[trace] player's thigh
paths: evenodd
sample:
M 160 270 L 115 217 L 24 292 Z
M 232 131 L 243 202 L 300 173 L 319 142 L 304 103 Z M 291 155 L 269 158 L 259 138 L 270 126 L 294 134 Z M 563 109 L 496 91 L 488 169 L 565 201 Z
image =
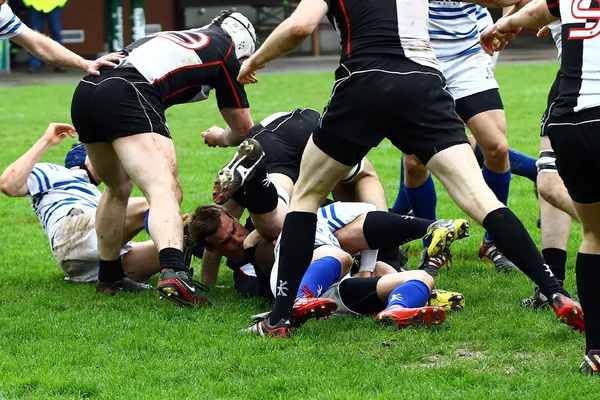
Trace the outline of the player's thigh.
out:
M 173 141 L 169 138 L 154 132 L 140 134 L 119 138 L 113 141 L 113 146 L 118 155 L 124 168 L 131 178 L 147 196 L 153 191 L 160 190 L 167 190 L 177 194 L 181 189 L 178 178 L 177 160 Z
M 107 187 L 119 192 L 123 192 L 130 191 L 132 186 L 131 181 L 121 162 L 119 157 L 110 143 L 96 142 L 94 143 L 84 143 L 87 154 L 94 170 Z
M 334 159 L 323 151 L 310 139 L 304 152 L 301 164 L 299 179 L 294 187 L 294 194 L 291 201 L 291 208 L 297 210 L 315 212 L 326 197 L 333 189 L 338 182 L 353 168 Z
M 503 147 L 508 152 L 508 145 L 506 137 L 506 121 L 504 109 L 494 109 L 481 112 L 475 115 L 468 120 L 467 125 L 471 131 L 477 142 L 484 152 L 486 149 Z

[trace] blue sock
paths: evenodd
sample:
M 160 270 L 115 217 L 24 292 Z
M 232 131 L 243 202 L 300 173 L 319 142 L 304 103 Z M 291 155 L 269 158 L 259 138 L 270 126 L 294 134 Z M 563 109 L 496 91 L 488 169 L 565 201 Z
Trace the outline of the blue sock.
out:
M 149 220 L 149 211 L 150 211 L 149 209 L 144 212 L 144 228 L 149 235 L 150 235 L 148 222 Z
M 424 219 L 437 220 L 436 214 L 437 196 L 433 180 L 430 173 L 428 178 L 422 185 L 415 188 L 406 188 L 405 190 L 409 200 L 414 216 Z
M 411 205 L 406 192 L 406 188 L 404 184 L 404 167 L 403 162 L 401 159 L 400 181 L 400 185 L 397 197 L 393 206 L 391 210 L 392 212 L 397 214 L 404 215 L 408 213 L 411 209 Z
M 478 162 L 481 168 L 482 167 L 483 169 L 484 163 L 484 155 L 479 145 L 477 144 L 475 148 L 474 153 Z
M 326 256 L 312 262 L 303 277 L 298 290 L 296 298 L 302 297 L 304 288 L 306 288 L 316 297 L 320 296 L 325 291 L 335 282 L 340 279 L 341 271 L 341 264 L 339 260 L 334 257 Z
M 514 149 L 510 148 L 509 151 L 509 157 L 511 169 L 511 173 L 517 175 L 525 177 L 529 179 L 535 183 L 537 179 L 537 174 L 536 159 L 528 156 Z
M 430 291 L 428 286 L 423 281 L 417 280 L 409 280 L 395 288 L 389 295 L 387 307 L 388 308 L 394 305 L 398 305 L 405 308 L 416 308 L 424 306 L 430 298 Z
M 496 173 L 491 171 L 484 165 L 482 172 L 485 181 L 496 196 L 500 202 L 507 206 L 509 190 L 511 178 L 511 172 L 509 171 L 502 173 Z M 484 237 L 488 240 L 493 240 L 487 231 Z

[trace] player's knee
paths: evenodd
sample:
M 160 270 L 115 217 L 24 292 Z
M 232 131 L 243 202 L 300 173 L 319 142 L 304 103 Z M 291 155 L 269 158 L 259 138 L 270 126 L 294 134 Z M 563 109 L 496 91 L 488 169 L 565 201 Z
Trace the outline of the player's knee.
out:
M 509 147 L 508 143 L 505 138 L 503 138 L 487 146 L 487 148 L 482 150 L 484 153 L 485 159 L 490 161 L 499 163 L 504 161 L 508 159 L 509 151 Z
M 345 275 L 350 271 L 353 264 L 353 259 L 351 255 L 349 253 L 345 252 L 340 252 L 335 256 L 340 262 L 342 270 L 341 272 L 341 276 Z
M 404 155 L 403 158 L 404 166 L 407 173 L 411 172 L 415 173 L 426 169 L 425 165 L 421 163 L 421 161 L 416 156 L 412 155 Z
M 420 280 L 428 286 L 430 290 L 433 289 L 434 285 L 434 278 L 428 274 L 428 273 L 423 270 L 414 270 L 415 274 L 416 272 L 414 279 Z

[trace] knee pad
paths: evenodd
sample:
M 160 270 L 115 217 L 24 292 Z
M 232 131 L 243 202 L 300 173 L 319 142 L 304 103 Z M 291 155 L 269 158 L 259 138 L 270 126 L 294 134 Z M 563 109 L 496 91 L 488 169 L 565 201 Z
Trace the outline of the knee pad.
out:
M 538 172 L 538 174 L 543 173 L 558 173 L 556 162 L 556 156 L 554 151 L 549 150 L 545 151 L 541 151 L 539 159 L 536 161 L 536 165 Z

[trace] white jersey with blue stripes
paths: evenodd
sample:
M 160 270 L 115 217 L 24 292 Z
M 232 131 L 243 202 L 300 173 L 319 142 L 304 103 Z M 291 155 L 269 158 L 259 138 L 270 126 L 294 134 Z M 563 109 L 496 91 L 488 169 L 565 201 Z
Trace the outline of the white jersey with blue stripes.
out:
M 25 26 L 17 16 L 13 13 L 11 8 L 6 4 L 0 5 L 0 39 L 8 39 L 13 37 L 21 33 Z
M 441 60 L 474 53 L 482 50 L 479 41 L 480 34 L 492 21 L 490 14 L 486 8 L 475 4 L 456 1 L 442 0 L 429 0 L 429 32 L 431 43 L 437 58 Z
M 97 208 L 101 195 L 96 186 L 90 183 L 86 170 L 72 170 L 52 163 L 36 163 L 28 178 L 27 183 L 31 205 L 51 242 L 61 222 L 73 208 L 78 208 L 84 211 Z
M 332 245 L 339 248 L 340 244 L 334 233 L 336 231 L 342 228 L 352 222 L 361 215 L 371 211 L 375 211 L 376 207 L 372 204 L 359 202 L 336 202 L 320 208 L 317 213 L 317 225 L 314 245 Z

